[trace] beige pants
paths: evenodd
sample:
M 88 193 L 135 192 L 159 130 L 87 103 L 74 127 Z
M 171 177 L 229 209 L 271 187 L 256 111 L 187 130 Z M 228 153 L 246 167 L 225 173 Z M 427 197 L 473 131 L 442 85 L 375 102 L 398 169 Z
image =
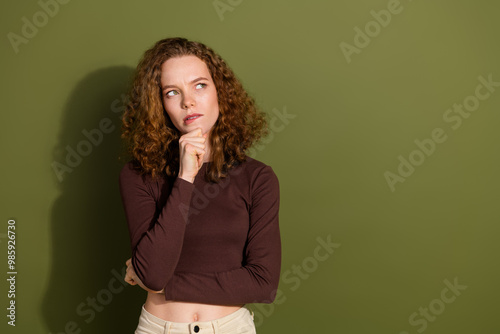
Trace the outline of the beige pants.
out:
M 257 334 L 253 320 L 253 312 L 244 306 L 238 310 L 226 316 L 211 321 L 183 323 L 167 321 L 157 317 L 146 311 L 143 304 L 137 329 L 134 334 L 206 334 L 210 333 L 217 334 Z

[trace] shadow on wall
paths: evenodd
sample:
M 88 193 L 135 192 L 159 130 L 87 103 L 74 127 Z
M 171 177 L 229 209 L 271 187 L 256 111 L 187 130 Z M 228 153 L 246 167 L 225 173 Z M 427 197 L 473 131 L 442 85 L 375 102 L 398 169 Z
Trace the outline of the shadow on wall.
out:
M 52 264 L 48 286 L 41 307 L 41 312 L 49 333 L 109 333 L 132 332 L 137 325 L 142 304 L 146 298 L 146 292 L 138 287 L 133 287 L 123 282 L 125 262 L 131 255 L 128 232 L 120 196 L 118 182 L 119 172 L 125 161 L 118 160 L 123 149 L 120 137 L 125 95 L 134 70 L 128 67 L 113 67 L 96 71 L 88 75 L 76 86 L 67 103 L 63 115 L 58 143 L 54 150 L 53 164 L 54 178 L 61 191 L 51 210 Z

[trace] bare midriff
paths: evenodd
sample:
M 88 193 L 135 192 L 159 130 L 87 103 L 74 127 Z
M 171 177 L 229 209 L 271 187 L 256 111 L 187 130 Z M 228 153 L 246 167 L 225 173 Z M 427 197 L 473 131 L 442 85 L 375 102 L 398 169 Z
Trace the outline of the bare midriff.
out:
M 165 295 L 161 293 L 154 293 L 148 292 L 148 294 L 144 307 L 148 312 L 157 317 L 167 321 L 187 323 L 198 321 L 211 321 L 228 315 L 240 309 L 240 308 L 246 304 L 230 305 L 219 305 L 172 301 L 165 300 Z

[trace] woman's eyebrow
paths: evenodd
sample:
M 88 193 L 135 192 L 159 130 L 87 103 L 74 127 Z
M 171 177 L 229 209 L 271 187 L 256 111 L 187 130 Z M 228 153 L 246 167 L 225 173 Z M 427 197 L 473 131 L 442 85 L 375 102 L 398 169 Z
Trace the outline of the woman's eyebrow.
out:
M 208 82 L 208 79 L 204 77 L 199 77 L 195 79 L 190 82 L 190 84 L 194 83 L 201 80 L 207 80 Z M 162 87 L 162 89 L 163 91 L 167 89 L 168 88 L 174 88 L 177 86 L 173 85 L 166 85 Z

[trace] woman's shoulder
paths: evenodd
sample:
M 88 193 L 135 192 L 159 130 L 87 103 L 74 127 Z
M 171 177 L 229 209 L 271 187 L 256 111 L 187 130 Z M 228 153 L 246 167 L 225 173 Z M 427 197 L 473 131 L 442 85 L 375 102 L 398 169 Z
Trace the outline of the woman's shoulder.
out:
M 270 165 L 261 161 L 247 156 L 246 161 L 242 163 L 244 178 L 243 182 L 247 183 L 248 194 L 252 199 L 252 203 L 262 198 L 274 199 L 279 198 L 280 188 L 278 177 Z
M 267 167 L 269 166 L 265 163 L 261 161 L 246 155 L 244 161 L 240 163 L 239 167 L 241 167 L 247 170 L 252 171 L 257 171 Z
M 143 179 L 143 177 L 141 174 L 134 161 L 130 160 L 130 161 L 126 162 L 121 169 L 120 172 L 119 176 L 120 180 L 136 180 Z
M 165 177 L 152 178 L 149 174 L 142 173 L 137 164 L 132 161 L 128 161 L 121 169 L 119 177 L 119 187 L 123 196 L 128 196 L 132 198 L 136 196 L 142 197 L 146 194 L 152 197 L 155 201 L 159 201 L 162 197 L 168 196 L 169 190 L 172 185 Z
M 140 167 L 135 160 L 130 160 L 124 164 L 120 171 L 119 175 L 119 179 L 120 183 L 138 184 L 145 185 L 153 183 L 157 183 L 164 180 L 160 178 L 153 179 L 150 175 L 142 172 Z
M 252 180 L 260 179 L 261 180 L 275 180 L 277 183 L 277 177 L 273 169 L 270 165 L 263 162 L 252 157 L 246 156 L 246 160 L 240 165 L 241 169 L 245 171 L 245 175 Z

